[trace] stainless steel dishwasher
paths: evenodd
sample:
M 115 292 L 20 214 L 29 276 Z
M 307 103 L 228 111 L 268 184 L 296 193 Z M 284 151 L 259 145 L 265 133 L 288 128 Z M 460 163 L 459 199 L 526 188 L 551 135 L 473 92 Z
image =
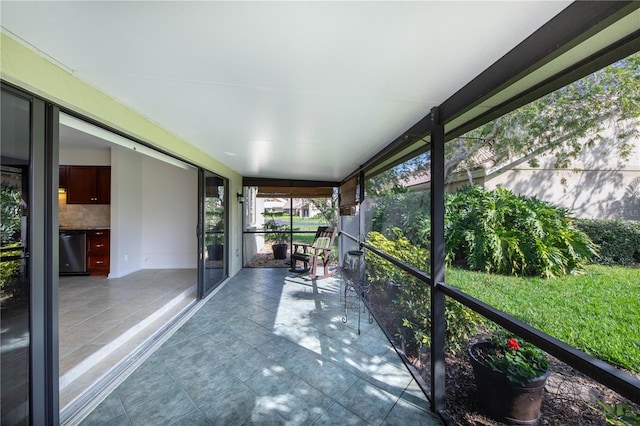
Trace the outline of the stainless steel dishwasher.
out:
M 59 235 L 59 275 L 87 275 L 86 236 L 86 231 L 82 230 L 60 230 Z

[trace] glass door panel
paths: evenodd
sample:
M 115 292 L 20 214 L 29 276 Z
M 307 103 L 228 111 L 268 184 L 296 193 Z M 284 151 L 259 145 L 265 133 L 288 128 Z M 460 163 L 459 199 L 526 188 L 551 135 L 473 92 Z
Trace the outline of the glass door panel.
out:
M 3 91 L 1 95 L 0 121 L 2 142 L 0 146 L 1 170 L 0 177 L 1 212 L 0 225 L 0 322 L 2 326 L 0 333 L 0 359 L 1 363 L 0 394 L 1 424 L 29 424 L 30 350 L 30 284 L 28 234 L 29 193 L 30 183 L 29 167 L 30 163 L 30 123 L 31 105 L 29 101 Z
M 219 284 L 227 277 L 227 262 L 228 254 L 226 249 L 227 245 L 226 228 L 227 230 L 226 197 L 226 180 L 209 172 L 205 171 L 204 188 L 204 267 L 204 294 L 208 293 Z

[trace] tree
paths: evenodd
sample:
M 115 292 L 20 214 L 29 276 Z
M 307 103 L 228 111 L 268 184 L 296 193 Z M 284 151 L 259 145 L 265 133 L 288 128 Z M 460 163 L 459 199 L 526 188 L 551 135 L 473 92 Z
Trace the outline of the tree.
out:
M 312 198 L 308 200 L 319 212 L 323 219 L 331 225 L 329 226 L 337 226 L 338 220 L 337 197 L 337 192 L 334 191 L 333 195 L 330 199 L 326 198 Z
M 473 155 L 483 148 L 488 148 L 492 153 L 497 164 L 513 158 L 524 158 L 533 168 L 538 165 L 537 156 L 542 153 L 555 155 L 555 168 L 569 168 L 572 162 L 584 149 L 611 142 L 603 137 L 603 132 L 612 125 L 614 133 L 614 143 L 605 147 L 610 152 L 615 151 L 624 159 L 628 157 L 633 147 L 632 139 L 640 134 L 638 127 L 640 120 L 640 51 L 536 100 L 448 142 L 446 146 L 445 174 L 448 180 L 454 172 L 467 171 L 474 167 Z M 375 192 L 396 180 L 427 173 L 429 165 L 429 153 L 419 156 L 374 178 L 378 182 L 373 182 L 367 187 Z

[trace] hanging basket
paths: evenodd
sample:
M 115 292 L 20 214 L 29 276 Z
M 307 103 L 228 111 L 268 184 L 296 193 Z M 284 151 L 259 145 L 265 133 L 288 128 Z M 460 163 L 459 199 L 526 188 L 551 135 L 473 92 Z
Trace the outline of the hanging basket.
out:
M 482 341 L 471 345 L 468 351 L 475 378 L 479 402 L 486 411 L 488 415 L 495 419 L 510 425 L 537 425 L 541 414 L 541 405 L 546 381 L 549 375 L 548 371 L 543 375 L 524 384 L 513 383 L 503 374 L 493 370 L 477 355 L 492 349 L 491 342 Z

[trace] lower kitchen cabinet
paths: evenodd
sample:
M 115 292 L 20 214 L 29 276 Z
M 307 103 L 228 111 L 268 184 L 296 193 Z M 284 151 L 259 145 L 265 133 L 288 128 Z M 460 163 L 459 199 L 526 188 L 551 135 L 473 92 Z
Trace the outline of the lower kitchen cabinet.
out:
M 93 230 L 87 230 L 87 268 L 90 275 L 108 275 L 110 266 L 110 231 L 107 229 L 97 229 Z

